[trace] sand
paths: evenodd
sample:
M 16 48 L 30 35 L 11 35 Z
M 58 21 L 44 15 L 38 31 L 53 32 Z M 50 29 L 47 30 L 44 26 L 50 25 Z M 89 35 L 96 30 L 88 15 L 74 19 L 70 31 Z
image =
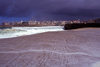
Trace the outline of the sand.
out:
M 0 39 L 0 67 L 100 67 L 100 28 L 82 28 L 84 29 L 79 29 L 63 31 L 55 32 L 49 32 L 33 35 L 24 36 L 20 37 L 10 38 L 4 39 Z

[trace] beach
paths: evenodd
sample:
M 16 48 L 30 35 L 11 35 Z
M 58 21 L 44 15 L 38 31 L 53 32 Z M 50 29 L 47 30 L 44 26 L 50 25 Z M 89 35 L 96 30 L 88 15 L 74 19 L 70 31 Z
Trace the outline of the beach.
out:
M 82 29 L 69 30 L 63 31 L 59 31 L 40 33 L 39 34 L 23 36 L 11 38 L 0 39 L 0 67 L 100 67 L 100 28 L 80 28 Z

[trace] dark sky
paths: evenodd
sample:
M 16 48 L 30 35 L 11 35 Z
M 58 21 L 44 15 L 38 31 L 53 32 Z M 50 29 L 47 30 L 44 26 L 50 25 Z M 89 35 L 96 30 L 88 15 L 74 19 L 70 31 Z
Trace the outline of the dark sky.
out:
M 4 18 L 7 17 L 5 18 L 9 18 L 9 20 L 13 18 L 24 18 L 22 17 L 26 18 L 27 16 L 27 18 L 31 17 L 36 20 L 64 20 L 69 19 L 82 18 L 80 19 L 84 18 L 82 19 L 91 18 L 100 17 L 100 0 L 0 0 L 0 16 L 1 20 L 0 18 L 1 21 L 6 20 L 8 20 Z

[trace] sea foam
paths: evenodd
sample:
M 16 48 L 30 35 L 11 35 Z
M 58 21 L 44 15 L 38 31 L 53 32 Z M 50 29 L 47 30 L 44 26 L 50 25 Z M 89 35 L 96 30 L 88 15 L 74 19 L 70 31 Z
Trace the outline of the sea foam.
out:
M 63 30 L 63 26 L 44 26 L 42 27 L 12 27 L 10 30 L 9 28 L 5 29 L 0 29 L 0 39 L 5 38 L 10 38 L 15 37 L 28 35 L 41 33 L 45 32 L 56 31 L 62 31 Z

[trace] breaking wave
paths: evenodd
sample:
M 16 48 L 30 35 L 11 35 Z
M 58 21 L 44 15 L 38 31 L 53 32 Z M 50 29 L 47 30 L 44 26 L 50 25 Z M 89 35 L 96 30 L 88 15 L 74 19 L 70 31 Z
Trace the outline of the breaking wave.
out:
M 54 31 L 62 31 L 63 30 L 63 26 L 45 26 L 41 27 L 16 27 L 8 28 L 4 28 L 0 29 L 0 39 L 5 38 L 9 38 L 21 36 L 28 35 L 41 33 L 45 32 Z

